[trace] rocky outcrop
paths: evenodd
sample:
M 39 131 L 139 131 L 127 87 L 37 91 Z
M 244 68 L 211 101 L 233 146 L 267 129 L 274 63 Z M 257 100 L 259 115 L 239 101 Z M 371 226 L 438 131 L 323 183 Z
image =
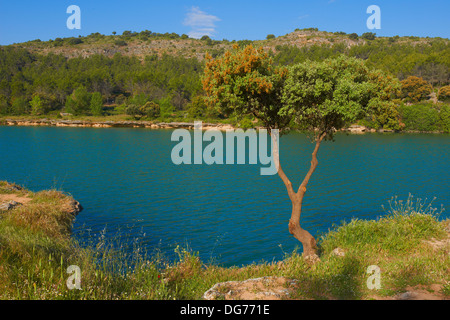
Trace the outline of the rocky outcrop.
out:
M 6 211 L 11 210 L 15 207 L 23 204 L 20 203 L 12 200 L 4 203 L 2 203 L 0 205 L 0 211 Z
M 71 199 L 69 206 L 70 206 L 69 213 L 74 216 L 77 216 L 83 209 L 83 208 L 79 202 L 73 199 Z

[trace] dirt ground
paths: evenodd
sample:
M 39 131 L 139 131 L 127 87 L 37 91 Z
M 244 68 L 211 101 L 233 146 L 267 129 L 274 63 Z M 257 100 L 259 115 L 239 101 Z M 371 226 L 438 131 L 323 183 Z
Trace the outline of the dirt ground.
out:
M 11 201 L 13 201 L 23 204 L 25 204 L 32 200 L 26 196 L 19 196 L 15 194 L 0 194 L 0 204 Z

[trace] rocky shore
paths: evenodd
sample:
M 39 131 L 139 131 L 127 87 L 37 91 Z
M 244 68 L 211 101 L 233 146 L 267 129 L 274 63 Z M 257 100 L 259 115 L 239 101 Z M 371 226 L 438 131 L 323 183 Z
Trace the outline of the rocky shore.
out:
M 75 120 L 67 120 L 63 119 L 59 120 L 48 119 L 47 118 L 30 120 L 24 119 L 8 119 L 0 120 L 0 125 L 19 126 L 46 126 L 69 127 L 115 128 L 123 127 L 134 128 L 165 129 L 186 129 L 190 130 L 194 128 L 194 122 L 163 122 L 141 121 L 97 121 Z M 391 133 L 395 130 L 379 129 L 378 130 L 360 125 L 352 125 L 349 127 L 341 130 L 341 131 L 355 134 L 374 133 Z M 220 123 L 202 123 L 202 130 L 215 129 L 221 130 L 223 131 L 236 129 L 233 125 Z M 401 131 L 405 133 L 444 133 L 439 131 L 433 132 L 409 131 Z
M 93 121 L 71 120 L 51 120 L 47 119 L 31 120 L 22 120 L 6 119 L 0 122 L 0 124 L 14 126 L 46 126 L 69 127 L 84 127 L 103 128 L 120 127 L 139 128 L 162 129 L 174 129 L 178 128 L 189 129 L 193 129 L 195 123 L 187 122 L 172 122 L 168 123 L 164 122 L 138 121 Z M 213 128 L 221 130 L 235 129 L 232 125 L 227 124 L 203 123 L 203 129 L 207 130 Z

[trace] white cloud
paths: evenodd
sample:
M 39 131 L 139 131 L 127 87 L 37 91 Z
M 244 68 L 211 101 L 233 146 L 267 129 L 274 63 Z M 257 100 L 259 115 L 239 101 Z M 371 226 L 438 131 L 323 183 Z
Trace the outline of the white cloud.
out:
M 221 21 L 218 17 L 206 13 L 201 11 L 199 7 L 192 7 L 188 13 L 183 23 L 183 24 L 192 28 L 188 35 L 193 38 L 200 38 L 205 35 L 212 36 L 215 32 L 216 25 L 215 24 L 216 22 Z

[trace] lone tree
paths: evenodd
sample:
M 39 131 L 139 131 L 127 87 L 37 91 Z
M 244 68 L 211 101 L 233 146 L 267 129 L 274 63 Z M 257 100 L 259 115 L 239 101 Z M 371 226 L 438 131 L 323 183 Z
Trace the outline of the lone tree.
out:
M 287 68 L 274 66 L 271 59 L 264 50 L 248 46 L 242 49 L 235 46 L 233 50 L 226 52 L 223 57 L 215 59 L 208 57 L 203 78 L 203 87 L 206 93 L 206 101 L 223 113 L 240 117 L 251 114 L 260 120 L 271 134 L 273 129 L 278 129 L 281 135 L 288 132 L 292 124 L 308 131 L 315 144 L 310 168 L 296 192 L 293 185 L 284 172 L 280 163 L 277 141 L 272 136 L 274 143 L 273 153 L 279 175 L 285 185 L 292 204 L 292 210 L 289 226 L 290 233 L 302 243 L 304 257 L 315 256 L 317 251 L 316 240 L 310 233 L 301 227 L 300 222 L 303 200 L 309 180 L 318 166 L 317 154 L 323 140 L 332 140 L 335 132 L 365 116 L 374 100 L 386 100 L 390 89 L 382 79 L 379 71 L 373 72 L 368 69 L 361 60 L 342 56 L 336 59 L 330 59 L 320 62 L 307 61 Z

